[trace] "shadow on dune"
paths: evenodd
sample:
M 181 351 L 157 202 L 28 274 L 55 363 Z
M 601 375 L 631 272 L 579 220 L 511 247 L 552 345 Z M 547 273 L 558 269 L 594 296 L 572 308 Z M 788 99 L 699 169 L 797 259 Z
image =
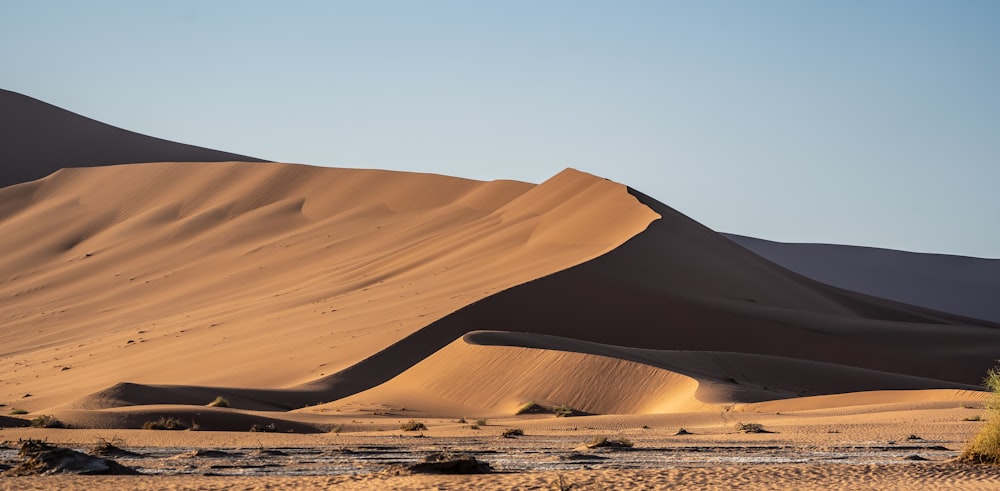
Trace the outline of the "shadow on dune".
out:
M 0 173 L 0 187 L 26 182 L 42 178 L 62 168 L 100 166 L 130 163 L 155 162 L 206 162 L 237 161 L 262 162 L 256 158 L 179 143 L 139 134 L 102 123 L 18 93 L 0 89 L 0 162 L 4 167 Z

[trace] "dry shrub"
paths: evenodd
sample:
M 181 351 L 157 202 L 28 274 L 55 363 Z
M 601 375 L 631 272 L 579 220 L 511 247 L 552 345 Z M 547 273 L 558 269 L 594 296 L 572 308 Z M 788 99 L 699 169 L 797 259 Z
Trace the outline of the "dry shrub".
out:
M 524 434 L 523 430 L 519 428 L 506 428 L 500 435 L 504 438 L 512 438 L 516 436 L 523 436 Z
M 213 401 L 208 404 L 208 406 L 213 407 L 221 407 L 226 408 L 230 407 L 230 403 L 227 399 L 220 395 L 216 397 Z
M 1000 465 L 1000 367 L 994 367 L 988 371 L 984 383 L 991 393 L 990 397 L 986 405 L 987 422 L 974 437 L 962 454 L 959 460 L 979 464 Z
M 38 428 L 64 428 L 67 426 L 52 415 L 41 415 L 36 417 L 31 420 L 31 426 Z
M 420 431 L 427 430 L 426 424 L 413 420 L 403 423 L 400 427 L 401 430 L 406 431 Z
M 185 430 L 189 428 L 178 419 L 170 417 L 161 417 L 158 421 L 148 421 L 143 424 L 142 428 L 148 430 Z
M 629 439 L 622 437 L 614 438 L 610 439 L 606 437 L 596 437 L 585 444 L 586 448 L 630 448 L 634 446 L 634 443 Z

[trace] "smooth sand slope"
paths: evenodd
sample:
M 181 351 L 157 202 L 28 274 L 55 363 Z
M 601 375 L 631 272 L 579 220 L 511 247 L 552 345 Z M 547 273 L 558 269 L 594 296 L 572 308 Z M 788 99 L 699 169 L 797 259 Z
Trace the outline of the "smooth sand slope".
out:
M 61 168 L 95 166 L 142 162 L 184 161 L 203 162 L 226 161 L 259 161 L 254 158 L 164 140 L 113 127 L 18 93 L 0 89 L 0 187 L 42 178 Z
M 622 347 L 544 335 L 495 331 L 476 331 L 453 342 L 393 379 L 379 386 L 332 403 L 303 409 L 311 414 L 407 407 L 411 414 L 500 417 L 514 415 L 521 406 L 530 401 L 547 407 L 566 406 L 588 414 L 655 414 L 722 410 L 735 402 L 782 401 L 748 406 L 779 411 L 786 399 L 805 401 L 794 407 L 831 407 L 894 402 L 912 402 L 914 391 L 949 385 L 938 381 L 826 363 L 754 354 L 695 351 L 667 351 Z M 876 390 L 893 387 L 895 394 L 872 399 L 872 395 L 849 394 L 848 401 L 797 396 L 802 394 Z M 944 391 L 951 400 L 962 400 L 954 389 Z
M 146 403 L 203 404 L 224 392 L 237 408 L 288 409 L 336 398 L 376 384 L 366 379 L 341 382 L 328 376 L 358 362 L 461 307 L 503 289 L 575 265 L 602 254 L 643 230 L 657 215 L 630 195 L 624 186 L 569 170 L 538 186 L 510 181 L 485 183 L 441 176 L 272 164 L 227 163 L 209 164 L 163 163 L 62 170 L 45 179 L 0 189 L 0 247 L 9 252 L 0 261 L 0 308 L 3 381 L 0 400 L 11 406 L 37 411 L 64 404 L 101 389 L 113 388 L 69 407 L 93 408 Z M 193 386 L 224 386 L 257 389 L 292 387 L 310 383 L 290 393 L 198 389 Z M 118 382 L 183 385 L 162 390 Z
M 834 286 L 924 307 L 1000 323 L 1000 260 L 938 254 L 915 253 L 867 247 L 823 244 L 783 243 L 730 234 L 723 235 L 769 260 L 798 273 Z

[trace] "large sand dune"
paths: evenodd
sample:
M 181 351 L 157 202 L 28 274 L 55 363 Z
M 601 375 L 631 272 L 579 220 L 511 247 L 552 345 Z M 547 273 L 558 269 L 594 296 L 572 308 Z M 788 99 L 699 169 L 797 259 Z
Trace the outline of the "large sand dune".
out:
M 459 308 L 498 291 L 591 259 L 617 246 L 646 227 L 657 215 L 632 197 L 623 186 L 570 170 L 538 186 L 509 181 L 485 183 L 440 176 L 317 168 L 297 165 L 234 163 L 202 164 L 167 163 L 62 170 L 45 179 L 0 189 L 0 247 L 9 252 L 0 262 L 0 292 L 6 300 L 1 306 L 4 384 L 1 399 L 31 409 L 50 407 L 120 382 L 274 388 L 313 382 L 356 363 Z M 293 406 L 316 401 L 314 397 L 289 401 Z
M 798 273 L 834 286 L 924 307 L 1000 323 L 1000 260 L 949 255 L 918 253 L 875 248 L 842 245 L 776 242 L 736 235 L 725 234 L 732 240 L 769 260 Z
M 521 403 L 565 404 L 591 414 L 718 413 L 728 411 L 819 411 L 852 406 L 977 401 L 980 376 L 993 364 L 1000 342 L 1000 325 L 837 288 L 800 275 L 755 254 L 659 202 L 625 186 L 569 168 L 540 185 L 511 181 L 482 182 L 436 175 L 253 162 L 181 162 L 249 159 L 128 133 L 10 92 L 1 92 L 5 138 L 0 196 L 0 404 L 37 413 L 49 411 L 82 428 L 135 427 L 157 415 L 197 416 L 208 429 L 244 429 L 250 421 L 276 421 L 297 432 L 323 431 L 338 412 L 402 409 L 424 416 L 510 416 Z M 227 397 L 232 408 L 204 408 L 217 394 Z
M 0 179 L 0 187 L 39 179 L 61 168 L 96 166 L 142 162 L 187 161 L 205 162 L 214 161 L 259 161 L 255 158 L 173 142 L 136 133 L 102 123 L 18 93 L 0 89 Z
M 0 247 L 9 252 L 0 263 L 4 355 L 0 367 L 6 374 L 0 401 L 32 410 L 54 410 L 92 426 L 134 425 L 140 417 L 122 418 L 119 407 L 138 414 L 203 405 L 220 393 L 243 411 L 284 411 L 327 402 L 313 411 L 361 404 L 402 405 L 425 414 L 506 414 L 527 400 L 570 405 L 589 413 L 652 413 L 827 394 L 886 389 L 973 388 L 993 360 L 1000 333 L 996 325 L 870 297 L 821 284 L 772 264 L 638 191 L 570 169 L 537 186 L 513 181 L 479 182 L 442 176 L 259 163 L 161 163 L 62 170 L 44 179 L 0 189 Z M 105 411 L 105 416 L 81 415 L 80 411 Z

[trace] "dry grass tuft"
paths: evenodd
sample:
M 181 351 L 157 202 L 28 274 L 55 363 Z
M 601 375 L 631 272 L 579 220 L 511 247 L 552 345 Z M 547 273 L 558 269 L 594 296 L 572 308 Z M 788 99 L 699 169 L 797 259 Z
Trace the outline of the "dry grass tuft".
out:
M 634 446 L 634 443 L 630 440 L 624 437 L 614 438 L 610 439 L 606 437 L 596 437 L 588 442 L 584 445 L 588 448 L 630 448 Z
M 755 423 L 745 423 L 739 422 L 734 425 L 734 429 L 738 432 L 743 433 L 753 434 L 772 433 L 771 431 L 765 430 L 761 424 Z
M 180 421 L 181 420 L 171 417 L 162 417 L 156 421 L 148 421 L 143 424 L 142 428 L 148 430 L 185 430 L 189 428 Z
M 524 434 L 523 430 L 519 428 L 507 428 L 501 433 L 501 437 L 506 438 L 512 438 L 516 436 L 523 436 Z
M 401 430 L 406 431 L 420 431 L 427 430 L 426 424 L 413 420 L 403 423 L 400 427 Z
M 52 415 L 41 415 L 36 417 L 31 420 L 31 426 L 38 428 L 66 428 L 66 425 Z
M 993 367 L 988 372 L 983 384 L 991 391 L 991 396 L 986 405 L 987 422 L 975 436 L 959 458 L 962 461 L 979 464 L 1000 465 L 1000 367 Z
M 210 407 L 221 407 L 226 408 L 230 407 L 230 403 L 227 399 L 220 395 L 218 396 L 212 401 L 207 405 Z

